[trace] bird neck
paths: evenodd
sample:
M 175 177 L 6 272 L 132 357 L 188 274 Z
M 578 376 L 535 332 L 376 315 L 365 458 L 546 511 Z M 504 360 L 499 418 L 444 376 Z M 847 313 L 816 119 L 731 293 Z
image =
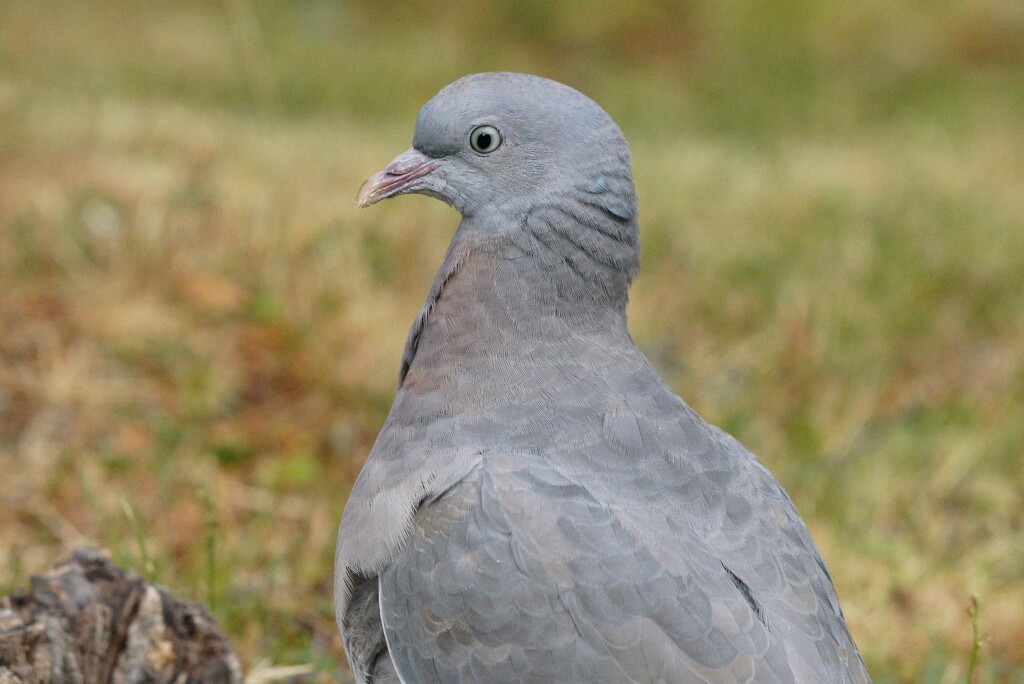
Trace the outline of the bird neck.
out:
M 409 335 L 399 377 L 399 386 L 446 383 L 489 382 L 516 381 L 521 366 L 542 358 L 551 363 L 585 354 L 588 349 L 617 344 L 624 339 L 631 346 L 626 324 L 628 289 L 636 261 L 635 248 L 618 240 L 590 238 L 597 246 L 620 245 L 595 255 L 578 247 L 582 239 L 570 232 L 570 220 L 563 211 L 534 211 L 522 224 L 500 229 L 469 219 L 463 220 Z M 589 228 L 576 226 L 581 233 Z

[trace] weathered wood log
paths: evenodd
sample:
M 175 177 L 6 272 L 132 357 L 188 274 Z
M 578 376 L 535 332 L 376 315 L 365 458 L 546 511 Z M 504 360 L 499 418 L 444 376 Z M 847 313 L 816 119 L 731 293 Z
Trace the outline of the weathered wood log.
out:
M 241 664 L 212 616 L 202 606 L 186 603 L 86 547 L 49 571 L 31 578 L 30 587 L 0 600 L 0 684 L 130 684 L 143 681 L 149 684 L 243 684 Z

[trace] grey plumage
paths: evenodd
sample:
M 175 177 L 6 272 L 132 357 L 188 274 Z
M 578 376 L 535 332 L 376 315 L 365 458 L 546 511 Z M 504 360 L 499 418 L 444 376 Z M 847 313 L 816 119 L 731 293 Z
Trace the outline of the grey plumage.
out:
M 425 105 L 417 122 L 413 147 L 360 189 L 360 205 L 410 191 L 444 199 L 464 216 L 408 340 L 394 406 L 350 495 L 339 532 L 335 582 L 337 619 L 350 663 L 359 682 L 868 682 L 862 660 L 848 632 L 830 577 L 799 515 L 775 478 L 737 441 L 701 420 L 657 375 L 628 336 L 625 312 L 628 288 L 639 260 L 636 208 L 628 148 L 619 129 L 596 103 L 570 88 L 541 78 L 515 74 L 478 74 L 452 83 Z M 491 152 L 475 152 L 471 137 L 491 125 L 502 142 Z

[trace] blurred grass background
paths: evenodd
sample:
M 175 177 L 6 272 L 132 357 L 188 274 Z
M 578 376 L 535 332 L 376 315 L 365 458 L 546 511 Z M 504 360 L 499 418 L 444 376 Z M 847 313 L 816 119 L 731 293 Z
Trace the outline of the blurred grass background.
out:
M 209 601 L 247 663 L 310 663 L 317 681 L 345 680 L 345 667 L 331 612 L 331 569 L 336 525 L 348 490 L 390 406 L 402 343 L 458 218 L 431 199 L 409 198 L 356 214 L 353 197 L 361 181 L 408 146 L 416 111 L 439 87 L 465 73 L 499 69 L 534 72 L 567 82 L 602 102 L 631 139 L 641 205 L 644 264 L 630 304 L 634 337 L 669 381 L 702 415 L 737 435 L 780 477 L 806 518 L 829 564 L 855 637 L 876 681 L 964 682 L 972 645 L 969 596 L 978 596 L 983 644 L 975 682 L 1024 681 L 1024 3 L 1019 0 L 691 2 L 406 2 L 0 0 L 0 593 L 6 593 L 84 541 L 110 550 L 119 561 L 194 599 Z

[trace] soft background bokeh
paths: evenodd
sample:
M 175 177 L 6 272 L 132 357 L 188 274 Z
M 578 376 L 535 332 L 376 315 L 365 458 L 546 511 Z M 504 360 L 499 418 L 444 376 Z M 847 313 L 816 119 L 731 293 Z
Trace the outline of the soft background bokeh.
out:
M 427 198 L 403 198 L 357 214 L 353 198 L 361 180 L 408 146 L 416 111 L 439 87 L 467 72 L 502 69 L 536 72 L 569 83 L 602 102 L 633 142 L 645 261 L 630 304 L 634 337 L 674 387 L 706 418 L 736 434 L 777 474 L 806 518 L 834 576 L 852 630 L 877 681 L 964 682 L 972 649 L 969 597 L 978 596 L 983 643 L 974 681 L 1024 681 L 1024 5 L 1020 0 L 599 2 L 249 1 L 0 1 L 0 594 L 87 541 L 184 596 L 210 602 L 247 663 L 312 664 L 316 682 L 346 677 L 331 608 L 331 569 L 336 525 L 350 486 L 390 405 L 402 343 L 458 218 Z

